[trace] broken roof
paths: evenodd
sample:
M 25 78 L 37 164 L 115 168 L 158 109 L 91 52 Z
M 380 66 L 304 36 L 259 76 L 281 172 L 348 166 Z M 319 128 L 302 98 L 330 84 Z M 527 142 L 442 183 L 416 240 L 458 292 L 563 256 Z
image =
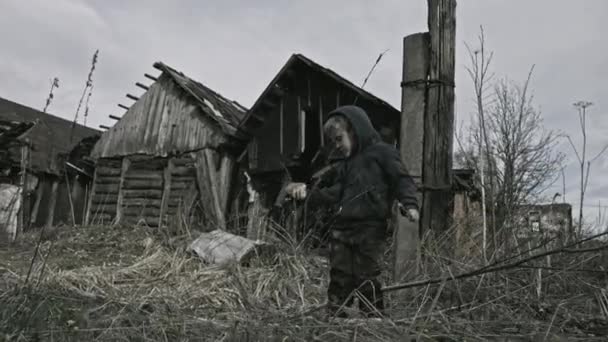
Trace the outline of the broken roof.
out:
M 251 132 L 249 118 L 256 116 L 255 112 L 264 105 L 264 100 L 268 95 L 277 90 L 275 86 L 284 75 L 290 73 L 296 65 L 303 65 L 310 70 L 321 73 L 330 78 L 344 87 L 354 92 L 360 98 L 375 104 L 386 109 L 387 112 L 396 117 L 400 117 L 401 112 L 385 101 L 367 91 L 351 82 L 330 69 L 324 67 L 301 54 L 293 54 L 269 84 L 250 109 L 239 125 L 239 129 L 245 132 Z
M 63 154 L 67 154 L 84 138 L 100 134 L 102 132 L 76 123 L 72 130 L 73 122 L 17 103 L 0 97 L 0 120 L 17 124 L 20 123 L 33 123 L 34 125 L 17 138 L 23 141 L 28 138 L 31 145 L 31 169 L 35 171 L 53 173 L 57 174 L 62 172 L 61 166 L 55 164 L 58 155 Z
M 156 62 L 153 66 L 157 69 L 167 74 L 187 93 L 193 97 L 204 112 L 215 121 L 219 123 L 225 133 L 234 136 L 238 136 L 237 127 L 248 109 L 241 105 L 237 102 L 226 98 L 197 81 L 192 79 L 180 72 L 161 62 Z

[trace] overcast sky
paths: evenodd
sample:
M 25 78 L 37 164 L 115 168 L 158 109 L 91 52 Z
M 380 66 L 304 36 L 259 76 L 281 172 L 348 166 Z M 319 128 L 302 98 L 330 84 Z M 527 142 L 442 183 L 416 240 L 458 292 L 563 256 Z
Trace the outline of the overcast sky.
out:
M 135 82 L 149 83 L 143 73 L 159 74 L 151 65 L 156 61 L 163 61 L 229 98 L 249 107 L 292 53 L 301 53 L 359 85 L 380 52 L 390 48 L 365 88 L 400 109 L 402 38 L 406 35 L 427 30 L 427 5 L 425 0 L 386 0 L 371 2 L 366 0 L 248 1 L 150 1 L 2 0 L 0 6 L 0 96 L 42 110 L 53 76 L 61 80 L 49 111 L 59 116 L 73 119 L 95 49 L 100 49 L 88 126 L 111 125 L 108 114 L 123 115 L 116 103 L 131 104 L 125 93 L 141 94 L 142 90 L 134 86 Z M 480 24 L 484 26 L 488 48 L 496 53 L 492 68 L 498 77 L 506 76 L 517 81 L 523 80 L 532 64 L 536 65 L 532 83 L 536 105 L 542 110 L 547 126 L 573 135 L 574 141 L 579 141 L 578 121 L 572 103 L 583 98 L 596 104 L 589 109 L 590 155 L 598 151 L 608 140 L 608 60 L 608 39 L 603 32 L 608 32 L 608 0 L 460 0 L 457 7 L 457 120 L 465 120 L 472 111 L 472 87 L 464 69 L 467 62 L 464 42 L 470 42 L 474 47 Z M 608 171 L 608 154 L 592 167 L 588 204 L 596 205 L 600 199 L 608 206 L 608 181 L 602 180 Z M 577 174 L 570 148 L 564 143 L 563 148 L 569 155 L 566 200 L 576 204 Z M 597 208 L 588 207 L 588 214 L 596 215 Z M 561 192 L 561 180 L 555 190 Z

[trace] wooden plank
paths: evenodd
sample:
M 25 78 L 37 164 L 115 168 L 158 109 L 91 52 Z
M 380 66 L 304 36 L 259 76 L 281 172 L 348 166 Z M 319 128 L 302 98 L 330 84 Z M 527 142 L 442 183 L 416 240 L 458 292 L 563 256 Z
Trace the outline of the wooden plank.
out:
M 30 214 L 30 226 L 32 226 L 37 222 L 37 218 L 41 201 L 43 194 L 43 186 L 42 181 L 40 178 L 36 191 L 36 197 L 33 208 Z
M 336 108 L 340 106 L 340 91 L 338 88 L 338 91 L 336 93 Z
M 91 213 L 92 202 L 93 198 L 96 194 L 96 190 L 97 186 L 96 184 L 97 178 L 97 174 L 99 169 L 97 166 L 94 171 L 91 190 L 88 195 L 86 210 L 85 219 L 84 224 L 87 225 L 90 223 Z
M 97 182 L 97 184 L 119 184 L 120 182 L 120 178 L 119 176 L 117 177 L 98 177 Z
M 297 126 L 296 124 L 297 130 L 297 152 L 295 153 L 300 154 L 303 150 L 303 137 L 302 133 L 303 129 L 302 126 L 303 121 L 302 120 L 302 114 L 301 97 L 297 95 L 297 114 L 295 115 L 297 122 Z
M 127 92 L 126 97 L 135 101 L 138 101 L 139 99 L 139 98 L 131 94 L 128 94 Z
M 25 229 L 26 216 L 25 216 L 28 209 L 26 205 L 27 194 L 27 176 L 28 162 L 30 159 L 29 154 L 29 138 L 26 138 L 26 144 L 22 145 L 20 150 L 21 150 L 20 177 L 19 185 L 21 189 L 20 196 L 21 206 L 20 204 L 20 209 L 18 212 L 18 220 L 16 230 L 14 237 L 22 233 Z
M 142 198 L 124 198 L 123 201 L 123 207 L 148 207 L 160 209 L 162 205 L 162 200 L 160 199 Z
M 96 187 L 96 194 L 111 196 L 117 196 L 119 191 L 119 184 L 97 184 Z
M 423 203 L 422 225 L 423 229 L 429 229 L 439 232 L 446 231 L 450 226 L 450 212 L 452 169 L 452 155 L 454 116 L 454 80 L 455 48 L 455 0 L 428 0 L 429 11 L 430 57 L 429 81 L 433 84 L 428 91 L 427 104 L 424 129 L 424 155 L 423 182 L 426 188 Z
M 182 183 L 176 183 L 172 182 L 171 187 L 171 191 L 174 192 L 181 192 L 185 190 L 189 190 L 194 188 L 196 184 L 195 184 L 194 180 L 193 182 L 187 182 L 189 183 L 184 182 Z
M 140 180 L 152 182 L 162 182 L 163 178 L 163 175 L 156 172 L 156 173 L 137 172 L 133 172 L 133 173 L 128 174 L 125 176 L 125 180 L 128 181 L 136 181 Z
M 98 176 L 102 177 L 109 176 L 120 176 L 121 171 L 120 167 L 115 168 L 113 167 L 105 167 L 99 166 L 101 167 L 96 167 L 96 171 L 98 175 Z
M 196 180 L 196 178 L 191 176 L 185 177 L 175 176 L 173 173 L 172 176 L 172 183 L 175 184 L 187 184 L 194 183 Z
M 319 118 L 318 117 L 319 122 L 320 142 L 320 146 L 323 147 L 324 145 L 324 132 L 323 128 L 324 124 L 323 105 L 323 98 L 320 94 L 319 97 L 318 102 L 319 106 L 319 110 L 318 114 Z
M 141 88 L 147 91 L 148 89 L 149 91 L 149 87 L 139 82 L 136 82 L 135 84 L 136 86 Z
M 178 172 L 178 170 L 187 169 L 194 169 L 195 165 L 195 160 L 190 157 L 185 157 L 180 158 L 172 158 L 174 166 L 173 170 L 174 172 Z
M 113 196 L 103 195 L 97 194 L 94 196 L 92 196 L 91 202 L 93 205 L 102 204 L 107 204 L 116 205 L 118 196 L 117 195 Z
M 199 192 L 201 201 L 209 200 L 208 198 L 204 198 L 205 195 L 211 195 L 212 206 L 214 210 L 214 215 L 217 220 L 217 227 L 220 229 L 225 229 L 225 221 L 223 218 L 223 212 L 221 208 L 216 174 L 217 166 L 215 163 L 215 158 L 214 154 L 215 152 L 208 149 L 204 149 L 198 153 L 197 176 L 198 183 L 201 188 Z M 204 183 L 209 185 L 210 194 L 204 194 Z
M 155 77 L 147 73 L 145 73 L 144 76 L 149 79 L 153 81 L 157 81 L 158 79 Z
M 123 198 L 142 198 L 157 199 L 161 199 L 162 197 L 162 189 L 148 189 L 138 190 L 128 189 L 124 189 L 123 192 Z
M 416 181 L 421 179 L 417 176 L 422 175 L 422 163 L 426 83 L 412 83 L 410 82 L 426 81 L 428 72 L 429 38 L 428 33 L 418 33 L 404 38 L 403 45 L 402 105 L 402 115 L 400 131 L 400 153 L 403 164 Z M 395 281 L 402 281 L 408 275 L 416 274 L 419 252 L 419 238 L 420 222 L 411 222 L 400 214 L 395 206 L 393 213 L 394 235 L 394 269 L 393 273 Z M 422 203 L 422 196 L 418 196 L 419 203 Z
M 162 179 L 156 180 L 143 180 L 125 179 L 124 182 L 124 187 L 125 189 L 134 190 L 157 189 L 162 189 Z
M 106 224 L 111 223 L 115 216 L 111 214 L 98 213 L 94 212 L 93 212 L 90 219 L 90 223 L 88 224 L 95 224 L 93 225 L 100 224 Z
M 173 164 L 171 159 L 169 159 L 163 173 L 163 192 L 161 202 L 159 217 L 159 222 L 163 222 L 163 217 L 167 209 L 170 193 L 171 195 L 171 180 L 173 168 Z
M 45 222 L 46 227 L 49 227 L 53 225 L 55 211 L 56 207 L 56 203 L 58 190 L 59 180 L 57 179 L 53 179 L 51 190 L 51 194 L 50 199 L 48 205 L 48 209 L 47 214 L 48 212 L 46 223 Z
M 174 166 L 172 170 L 172 176 L 181 178 L 182 177 L 191 178 L 195 178 L 196 176 L 196 170 L 193 164 L 192 166 L 188 167 L 183 166 L 181 167 L 176 167 Z
M 284 101 L 282 97 L 280 101 L 279 116 L 280 120 L 279 127 L 279 139 L 280 147 L 279 145 L 280 154 L 283 155 L 284 151 Z
M 115 213 L 116 212 L 115 224 L 119 224 L 122 216 L 122 207 L 124 196 L 123 190 L 125 185 L 125 175 L 126 175 L 130 165 L 130 161 L 128 157 L 124 157 L 122 161 L 120 180 L 118 190 L 118 194 Z
M 160 212 L 160 208 L 142 207 L 125 207 L 127 208 L 123 208 L 123 212 L 122 214 L 124 217 L 128 216 L 133 217 L 148 217 L 153 218 L 156 220 L 158 220 Z
M 116 215 L 116 205 L 114 204 L 93 204 L 94 212 L 99 213 L 107 214 L 112 216 Z

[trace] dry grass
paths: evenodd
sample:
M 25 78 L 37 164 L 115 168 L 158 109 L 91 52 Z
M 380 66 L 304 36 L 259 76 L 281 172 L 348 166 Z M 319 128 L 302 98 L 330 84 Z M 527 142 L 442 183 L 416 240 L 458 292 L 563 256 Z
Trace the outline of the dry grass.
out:
M 536 269 L 520 268 L 454 281 L 450 277 L 476 267 L 477 260 L 448 261 L 434 256 L 432 247 L 428 250 L 424 270 L 416 279 L 445 277 L 442 283 L 387 294 L 390 304 L 386 320 L 337 320 L 324 317 L 324 311 L 318 309 L 325 300 L 327 281 L 327 261 L 321 257 L 283 245 L 275 257 L 254 259 L 248 267 L 229 266 L 219 267 L 204 265 L 184 249 L 191 237 L 169 237 L 144 227 L 98 227 L 66 228 L 41 245 L 41 256 L 50 256 L 35 263 L 29 283 L 24 283 L 36 240 L 33 236 L 23 236 L 17 244 L 0 249 L 0 332 L 6 340 L 99 341 L 133 340 L 150 341 L 207 340 L 232 341 L 286 340 L 301 341 L 374 341 L 419 340 L 521 341 L 532 340 L 601 340 L 608 334 L 606 289 L 607 273 L 580 271 L 586 269 L 601 271 L 608 259 L 604 251 L 553 257 L 551 268 L 544 270 L 540 297 L 535 283 Z M 391 282 L 387 274 L 384 281 Z

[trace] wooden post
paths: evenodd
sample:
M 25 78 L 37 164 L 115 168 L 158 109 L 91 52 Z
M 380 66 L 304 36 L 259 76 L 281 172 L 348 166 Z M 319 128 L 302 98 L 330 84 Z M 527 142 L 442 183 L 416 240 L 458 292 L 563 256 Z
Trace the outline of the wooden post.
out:
M 130 161 L 127 157 L 123 157 L 122 162 L 120 179 L 116 207 L 116 216 L 113 224 L 119 224 L 122 218 L 122 206 L 124 195 L 124 191 L 123 191 L 126 174 L 130 165 Z
M 220 190 L 218 187 L 220 181 L 219 177 L 220 173 L 217 171 L 219 166 L 215 161 L 215 157 L 219 153 L 210 149 L 203 149 L 204 155 L 203 157 L 206 161 L 206 175 L 201 174 L 199 173 L 203 170 L 200 168 L 197 169 L 197 176 L 199 181 L 201 177 L 209 177 L 209 181 L 212 199 L 215 210 L 217 222 L 216 221 L 217 227 L 222 230 L 226 229 L 225 217 L 224 216 L 224 211 L 221 204 L 220 197 Z
M 422 226 L 423 232 L 429 229 L 437 233 L 445 232 L 451 225 L 450 212 L 452 173 L 452 155 L 454 115 L 454 74 L 455 52 L 455 0 L 428 0 L 428 21 L 430 37 L 430 59 L 427 102 L 424 127 L 424 151 L 423 174 L 424 194 L 422 214 Z M 445 246 L 451 250 L 454 246 Z
M 21 203 L 20 207 L 18 214 L 18 221 L 14 237 L 16 238 L 24 229 L 25 224 L 26 220 L 26 208 L 28 205 L 26 204 L 27 192 L 27 171 L 29 156 L 29 139 L 26 139 L 26 143 L 21 146 L 21 158 L 20 169 L 21 173 L 20 180 L 20 187 L 21 191 L 19 200 Z
M 164 169 L 163 176 L 163 192 L 161 200 L 161 204 L 159 222 L 159 226 L 161 228 L 164 221 L 164 216 L 167 210 L 169 202 L 171 189 L 171 176 L 173 168 L 173 163 L 170 157 L 167 161 L 167 164 Z
M 86 200 L 87 198 L 86 212 L 84 221 L 84 225 L 89 225 L 90 223 L 92 207 L 92 202 L 93 198 L 95 195 L 97 178 L 99 165 L 96 165 L 91 185 L 91 191 L 87 193 Z
M 417 185 L 420 185 L 422 171 L 424 114 L 425 110 L 426 81 L 428 73 L 429 33 L 417 33 L 404 38 L 403 46 L 402 107 L 402 115 L 400 133 L 400 152 L 402 161 Z M 414 273 L 417 269 L 419 237 L 419 222 L 412 222 L 401 216 L 395 206 L 393 219 L 394 233 L 394 281 L 401 281 L 408 274 Z M 418 194 L 418 203 L 422 204 L 422 194 Z
M 37 221 L 37 218 L 39 210 L 39 208 L 43 194 L 43 189 L 42 180 L 39 180 L 36 190 L 36 198 L 32 211 L 30 215 L 30 226 L 34 226 Z
M 82 225 L 84 218 L 83 211 L 85 207 L 85 202 L 87 198 L 83 188 L 80 182 L 82 176 L 77 174 L 73 179 L 71 189 L 71 197 L 74 204 L 74 211 L 75 209 L 74 215 L 75 225 Z
M 56 203 L 59 181 L 59 179 L 54 178 L 52 184 L 50 202 L 49 200 L 47 220 L 46 219 L 45 227 L 50 227 L 53 225 Z

